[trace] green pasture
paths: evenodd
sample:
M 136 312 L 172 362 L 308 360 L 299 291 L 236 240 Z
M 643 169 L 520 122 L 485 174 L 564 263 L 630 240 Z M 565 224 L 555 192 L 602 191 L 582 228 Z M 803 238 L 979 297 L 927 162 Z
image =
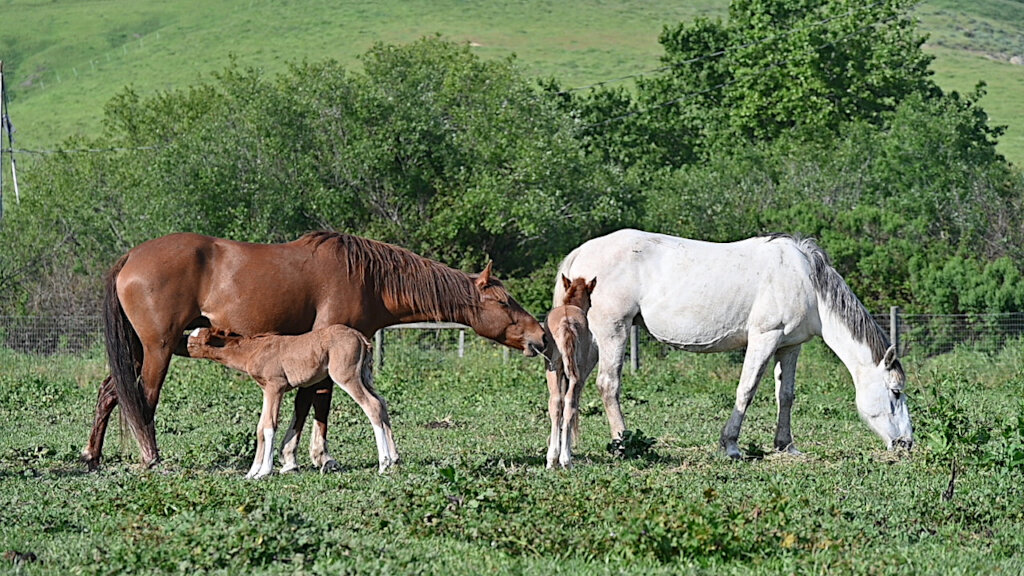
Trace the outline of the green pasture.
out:
M 183 0 L 155 3 L 106 0 L 37 2 L 33 0 L 0 0 L 0 59 L 4 60 L 11 96 L 11 116 L 17 128 L 16 146 L 27 149 L 52 149 L 74 135 L 94 135 L 101 127 L 104 107 L 113 95 L 129 86 L 144 96 L 201 83 L 233 61 L 277 74 L 290 62 L 333 58 L 357 70 L 357 58 L 376 42 L 404 43 L 435 34 L 472 45 L 482 57 L 504 58 L 514 55 L 528 76 L 557 79 L 564 87 L 580 87 L 651 70 L 660 66 L 661 46 L 656 42 L 663 26 L 704 16 L 725 16 L 727 0 L 679 2 L 628 0 L 613 2 L 586 0 L 556 3 L 527 0 L 493 3 L 468 3 L 451 0 L 385 0 L 378 2 L 334 2 L 326 0 L 250 0 L 243 2 Z M 999 148 L 1015 164 L 1024 164 L 1024 130 L 1020 87 L 1024 82 L 1024 66 L 1009 64 L 1011 56 L 1024 56 L 1024 11 L 1017 2 L 990 0 L 967 3 L 927 0 L 914 9 L 922 30 L 931 36 L 927 50 L 938 57 L 933 66 L 938 83 L 948 90 L 970 90 L 979 80 L 988 83 L 988 96 L 981 102 L 995 123 L 1010 126 Z M 274 111 L 267 110 L 268 121 L 273 121 Z
M 887 451 L 856 415 L 849 373 L 819 342 L 805 348 L 798 373 L 794 431 L 803 456 L 773 454 L 774 404 L 771 381 L 763 382 L 740 439 L 749 459 L 734 463 L 717 454 L 717 435 L 730 410 L 741 360 L 737 355 L 701 356 L 646 348 L 640 373 L 624 375 L 623 405 L 629 427 L 638 432 L 628 460 L 607 452 L 607 424 L 592 381 L 584 393 L 581 440 L 574 470 L 545 470 L 546 396 L 541 361 L 514 355 L 505 362 L 500 348 L 472 337 L 465 359 L 456 358 L 453 342 L 410 335 L 388 342 L 386 365 L 377 373 L 377 388 L 389 402 L 402 464 L 382 476 L 377 473 L 373 436 L 364 416 L 342 392 L 335 395 L 329 446 L 345 470 L 323 475 L 308 466 L 299 473 L 250 482 L 242 478 L 251 461 L 260 397 L 257 385 L 210 362 L 181 360 L 173 363 L 156 419 L 164 462 L 153 470 L 139 470 L 134 442 L 122 442 L 115 423 L 107 440 L 106 466 L 90 474 L 76 461 L 87 435 L 104 362 L 98 350 L 81 356 L 38 357 L 0 351 L 0 572 L 27 574 L 200 573 L 241 574 L 475 574 L 482 573 L 681 574 L 1019 574 L 1024 568 L 1024 368 L 1024 344 L 1017 342 L 994 354 L 960 351 L 928 360 L 906 359 L 917 445 L 911 453 Z

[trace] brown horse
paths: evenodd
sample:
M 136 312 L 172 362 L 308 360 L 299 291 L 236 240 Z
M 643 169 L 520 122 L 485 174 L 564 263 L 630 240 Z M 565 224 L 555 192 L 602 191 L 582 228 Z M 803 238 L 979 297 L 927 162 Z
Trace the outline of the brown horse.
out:
M 194 358 L 208 358 L 249 375 L 263 388 L 263 408 L 257 428 L 257 448 L 253 464 L 246 477 L 257 479 L 272 473 L 274 437 L 278 424 L 280 404 L 286 390 L 314 385 L 329 377 L 355 400 L 370 420 L 375 434 L 381 473 L 399 460 L 392 434 L 386 404 L 373 388 L 371 347 L 368 339 L 356 330 L 343 325 L 332 325 L 325 328 L 295 336 L 263 335 L 247 338 L 205 328 L 196 328 L 187 339 L 188 354 Z
M 578 416 L 580 395 L 583 387 L 579 366 L 584 364 L 589 356 L 596 351 L 588 325 L 587 314 L 591 305 L 590 296 L 596 285 L 596 277 L 589 282 L 582 278 L 576 278 L 571 281 L 562 274 L 561 279 L 566 292 L 561 305 L 551 310 L 546 319 L 547 328 L 551 335 L 548 346 L 549 367 L 546 375 L 549 392 L 549 414 L 551 421 L 551 433 L 548 444 L 547 467 L 552 469 L 557 462 L 565 468 L 571 468 L 572 439 L 578 434 Z
M 393 324 L 422 321 L 450 321 L 466 324 L 480 335 L 531 355 L 545 348 L 544 331 L 491 274 L 490 263 L 480 275 L 468 275 L 399 247 L 341 233 L 315 232 L 285 244 L 251 244 L 187 233 L 167 235 L 138 245 L 119 260 L 108 275 L 104 302 L 106 345 L 111 374 L 100 389 L 93 428 L 82 458 L 92 469 L 99 465 L 108 418 L 114 406 L 120 403 L 123 415 L 138 440 L 144 465 L 150 466 L 159 460 L 154 421 L 155 412 L 172 354 L 188 355 L 182 343 L 185 331 L 210 326 L 245 336 L 267 333 L 298 334 L 333 324 L 346 324 L 368 337 L 378 330 Z M 299 390 L 295 402 L 295 429 L 300 430 L 311 403 L 318 423 L 314 432 L 326 440 L 326 423 L 332 389 L 329 384 Z M 285 452 L 285 465 L 294 465 L 294 454 Z

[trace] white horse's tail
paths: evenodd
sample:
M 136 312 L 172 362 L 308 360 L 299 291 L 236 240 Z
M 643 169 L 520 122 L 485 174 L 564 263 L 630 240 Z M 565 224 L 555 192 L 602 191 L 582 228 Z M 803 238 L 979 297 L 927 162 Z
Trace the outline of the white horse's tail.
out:
M 553 294 L 552 307 L 562 306 L 566 290 L 563 284 L 560 280 L 563 275 L 568 278 L 573 278 L 569 271 L 573 263 L 580 251 L 581 247 L 577 247 L 566 256 L 560 263 L 556 277 Z

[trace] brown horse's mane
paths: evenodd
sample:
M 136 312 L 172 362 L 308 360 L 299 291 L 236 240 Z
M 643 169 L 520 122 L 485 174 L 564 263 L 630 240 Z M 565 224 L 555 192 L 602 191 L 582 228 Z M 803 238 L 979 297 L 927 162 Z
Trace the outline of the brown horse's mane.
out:
M 462 317 L 474 318 L 478 310 L 480 302 L 471 276 L 397 246 L 378 241 L 336 232 L 316 231 L 305 234 L 298 240 L 318 247 L 325 246 L 334 250 L 339 259 L 347 263 L 352 274 L 365 278 L 379 289 L 384 297 L 408 306 L 426 315 L 436 322 Z M 501 283 L 492 280 L 499 288 Z

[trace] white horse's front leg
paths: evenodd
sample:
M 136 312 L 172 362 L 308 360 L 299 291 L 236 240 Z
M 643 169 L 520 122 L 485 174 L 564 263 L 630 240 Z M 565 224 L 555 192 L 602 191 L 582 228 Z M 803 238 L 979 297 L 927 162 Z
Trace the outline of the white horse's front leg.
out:
M 546 465 L 549 469 L 554 468 L 559 461 L 561 449 L 560 435 L 563 400 L 563 391 L 561 385 L 561 368 L 554 371 L 546 371 L 546 377 L 549 394 L 549 415 L 551 423 L 551 428 L 548 443 L 548 449 L 546 459 Z
M 775 381 L 775 389 L 778 412 L 778 423 L 774 443 L 776 450 L 799 455 L 800 451 L 796 448 L 792 437 L 791 424 L 791 415 L 792 407 L 795 397 L 795 370 L 801 347 L 797 346 L 781 349 L 776 352 Z
M 755 394 L 761 378 L 773 353 L 781 333 L 777 332 L 772 332 L 749 337 L 746 353 L 740 379 L 737 389 L 734 411 L 723 428 L 720 438 L 720 445 L 727 455 L 735 460 L 743 457 L 738 445 L 738 439 L 745 414 Z

